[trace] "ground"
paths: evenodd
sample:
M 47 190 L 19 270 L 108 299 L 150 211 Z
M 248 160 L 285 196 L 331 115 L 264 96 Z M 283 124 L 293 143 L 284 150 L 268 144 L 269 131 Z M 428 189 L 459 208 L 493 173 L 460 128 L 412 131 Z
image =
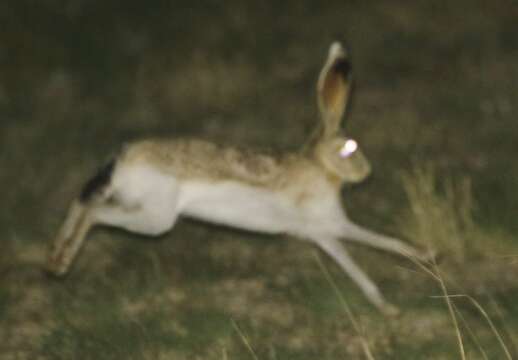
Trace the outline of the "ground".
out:
M 0 211 L 0 358 L 11 359 L 462 359 L 456 330 L 460 332 L 466 358 L 507 359 L 518 356 L 517 242 L 518 171 L 516 137 L 518 133 L 518 38 L 516 34 L 517 5 L 511 1 L 386 1 L 368 2 L 352 1 L 216 2 L 162 2 L 14 1 L 0 3 L 0 142 L 0 186 L 3 190 Z M 350 250 L 390 300 L 402 309 L 401 317 L 387 319 L 373 309 L 339 268 L 311 245 L 281 236 L 264 236 L 184 220 L 160 239 L 150 239 L 111 229 L 94 230 L 70 275 L 57 281 L 42 270 L 46 252 L 71 202 L 86 179 L 126 141 L 149 136 L 199 136 L 228 144 L 289 151 L 301 146 L 318 120 L 313 86 L 329 45 L 337 37 L 345 39 L 351 51 L 356 85 L 353 107 L 345 124 L 348 134 L 358 140 L 375 170 L 370 182 L 343 190 L 344 203 L 351 217 L 363 225 L 439 251 L 442 259 L 432 274 L 410 261 L 352 245 Z M 469 295 L 452 299 L 454 316 L 444 300 L 445 293 Z M 440 273 L 445 288 L 432 276 Z

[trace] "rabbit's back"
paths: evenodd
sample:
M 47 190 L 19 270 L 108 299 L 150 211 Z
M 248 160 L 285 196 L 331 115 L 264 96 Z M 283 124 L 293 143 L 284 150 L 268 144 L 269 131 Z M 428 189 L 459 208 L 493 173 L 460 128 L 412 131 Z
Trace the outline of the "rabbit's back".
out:
M 239 149 L 235 147 L 222 146 L 208 141 L 197 139 L 151 139 L 128 144 L 119 159 L 119 163 L 131 166 L 141 164 L 151 165 L 163 172 L 172 175 L 180 180 L 198 180 L 218 182 L 224 180 L 231 180 L 246 183 L 251 185 L 272 188 L 282 187 L 286 180 L 287 173 L 295 164 L 299 164 L 301 160 L 297 155 L 285 155 L 280 157 L 247 149 Z

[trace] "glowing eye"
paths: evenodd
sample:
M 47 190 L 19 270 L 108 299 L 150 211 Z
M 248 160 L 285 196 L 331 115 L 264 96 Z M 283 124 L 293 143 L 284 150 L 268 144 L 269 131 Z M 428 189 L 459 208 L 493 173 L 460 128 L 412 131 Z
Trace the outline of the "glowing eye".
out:
M 342 158 L 346 158 L 353 154 L 358 148 L 358 145 L 356 141 L 351 139 L 347 139 L 344 144 L 340 150 L 340 155 Z

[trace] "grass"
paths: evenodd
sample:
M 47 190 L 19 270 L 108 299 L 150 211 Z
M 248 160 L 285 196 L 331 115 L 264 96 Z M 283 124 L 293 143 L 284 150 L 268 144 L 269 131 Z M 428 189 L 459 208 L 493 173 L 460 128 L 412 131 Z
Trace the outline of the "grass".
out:
M 466 359 L 518 357 L 517 242 L 518 167 L 514 161 L 518 97 L 518 43 L 515 36 L 516 10 L 509 1 L 405 2 L 295 2 L 247 4 L 231 0 L 223 6 L 218 3 L 145 4 L 131 0 L 122 8 L 112 1 L 102 3 L 41 1 L 26 8 L 24 2 L 6 1 L 0 5 L 5 30 L 0 35 L 0 185 L 3 190 L 0 211 L 0 359 L 262 359 L 460 359 L 459 333 Z M 42 272 L 47 247 L 62 220 L 67 207 L 85 179 L 126 140 L 155 135 L 197 135 L 232 144 L 295 150 L 315 126 L 314 82 L 326 50 L 336 33 L 346 38 L 352 50 L 357 92 L 346 130 L 359 141 L 375 170 L 370 183 L 344 190 L 344 202 L 351 217 L 359 223 L 440 251 L 438 269 L 444 286 L 414 263 L 352 246 L 350 250 L 390 300 L 404 310 L 398 319 L 385 319 L 368 304 L 357 289 L 326 256 L 321 258 L 325 272 L 314 258 L 315 248 L 292 239 L 251 234 L 183 220 L 161 239 L 149 239 L 110 229 L 94 230 L 71 275 L 62 280 L 51 279 Z
M 409 214 L 401 220 L 402 227 L 406 228 L 407 235 L 419 240 L 431 251 L 438 251 L 448 254 L 449 258 L 461 265 L 465 265 L 468 249 L 471 257 L 478 251 L 481 256 L 483 252 L 482 246 L 487 246 L 488 234 L 473 221 L 473 199 L 471 191 L 471 182 L 465 178 L 458 184 L 454 184 L 449 178 L 444 183 L 442 196 L 437 189 L 437 179 L 431 166 L 415 168 L 412 174 L 403 174 L 404 187 L 410 202 Z M 433 268 L 429 270 L 426 263 L 417 263 L 419 267 L 435 279 L 440 286 L 443 295 L 439 297 L 445 300 L 456 334 L 460 359 L 466 359 L 465 343 L 459 322 L 461 319 L 466 333 L 471 337 L 482 356 L 487 359 L 487 355 L 477 336 L 462 313 L 457 307 L 454 300 L 459 299 L 467 299 L 486 322 L 507 359 L 513 359 L 510 350 L 490 316 L 481 304 L 470 295 L 460 294 L 450 294 L 442 271 L 434 260 L 431 264 Z
M 363 333 L 360 325 L 356 319 L 349 305 L 340 291 L 336 283 L 330 275 L 328 271 L 325 267 L 320 258 L 317 257 L 318 262 L 326 279 L 331 286 L 334 292 L 336 297 L 339 299 L 344 311 L 346 314 L 353 328 L 356 332 L 359 337 L 363 353 L 366 359 L 373 360 L 374 356 L 372 355 L 372 351 L 368 343 L 367 336 Z
M 460 263 L 465 261 L 467 249 L 474 250 L 477 233 L 481 229 L 476 229 L 472 214 L 473 210 L 473 200 L 471 190 L 471 181 L 467 178 L 461 179 L 460 183 L 453 184 L 450 178 L 442 183 L 443 189 L 438 189 L 437 178 L 431 166 L 415 168 L 411 174 L 403 174 L 403 185 L 410 204 L 410 215 L 402 218 L 400 224 L 407 238 L 416 239 L 423 246 L 433 250 L 446 253 Z M 441 196 L 437 194 L 440 190 L 445 194 Z

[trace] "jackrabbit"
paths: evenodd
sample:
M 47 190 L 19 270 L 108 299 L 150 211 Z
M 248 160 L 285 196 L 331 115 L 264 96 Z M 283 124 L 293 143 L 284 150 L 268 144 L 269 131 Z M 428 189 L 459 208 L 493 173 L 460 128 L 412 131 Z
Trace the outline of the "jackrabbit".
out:
M 310 146 L 302 151 L 277 157 L 220 146 L 205 141 L 192 139 L 163 140 L 144 140 L 127 145 L 119 154 L 85 185 L 78 199 L 73 202 L 66 219 L 56 238 L 48 260 L 48 270 L 57 275 L 66 274 L 90 229 L 95 225 L 108 225 L 147 235 L 158 235 L 170 230 L 180 215 L 210 222 L 263 233 L 285 233 L 314 243 L 335 260 L 361 289 L 369 301 L 385 314 L 397 314 L 397 308 L 385 301 L 377 287 L 355 263 L 340 242 L 343 238 L 380 249 L 419 259 L 425 257 L 420 251 L 396 239 L 375 233 L 350 222 L 343 209 L 340 189 L 343 184 L 361 182 L 370 174 L 370 165 L 354 140 L 343 135 L 339 128 L 349 100 L 351 89 L 351 65 L 346 52 L 340 43 L 334 42 L 330 47 L 327 59 L 317 80 L 317 94 L 321 120 L 320 131 Z

